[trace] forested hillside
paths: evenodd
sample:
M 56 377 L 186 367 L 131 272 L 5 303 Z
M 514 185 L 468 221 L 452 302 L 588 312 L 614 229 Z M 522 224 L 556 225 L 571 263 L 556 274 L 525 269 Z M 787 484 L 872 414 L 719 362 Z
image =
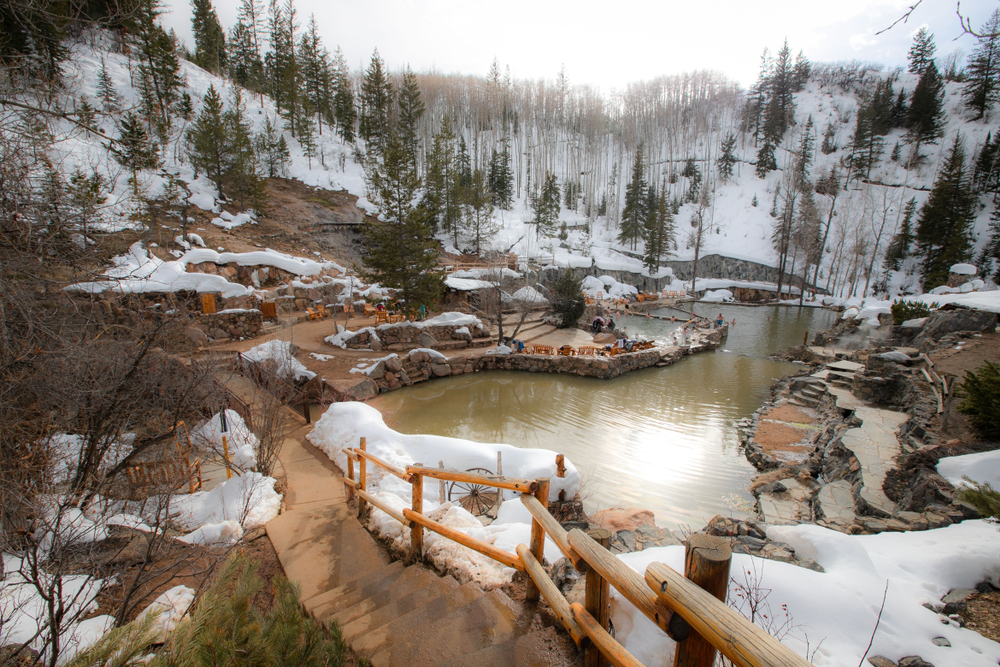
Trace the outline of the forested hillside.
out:
M 235 26 L 221 27 L 210 0 L 193 2 L 194 49 L 188 50 L 160 26 L 156 3 L 137 0 L 123 11 L 96 3 L 74 15 L 28 10 L 3 15 L 7 34 L 32 37 L 4 40 L 3 135 L 7 150 L 20 155 L 44 153 L 48 160 L 25 162 L 40 196 L 62 198 L 83 223 L 80 235 L 146 227 L 154 211 L 178 216 L 183 236 L 191 204 L 220 214 L 227 229 L 268 213 L 263 180 L 285 175 L 315 186 L 347 189 L 382 220 L 366 226 L 367 253 L 376 261 L 408 265 L 411 274 L 433 266 L 433 247 L 482 255 L 497 250 L 564 266 L 592 266 L 663 277 L 665 260 L 694 260 L 712 252 L 775 266 L 783 284 L 802 280 L 842 297 L 929 290 L 944 283 L 952 263 L 973 261 L 985 276 L 996 276 L 1000 245 L 993 199 L 1000 185 L 994 163 L 1000 143 L 993 110 L 998 88 L 998 14 L 991 19 L 968 61 L 936 62 L 934 37 L 925 28 L 915 35 L 907 72 L 859 62 L 814 64 L 786 43 L 762 54 L 759 79 L 748 91 L 718 72 L 697 72 L 638 82 L 610 95 L 572 82 L 564 69 L 552 80 L 515 80 L 498 59 L 483 76 L 389 71 L 376 50 L 364 71 L 351 71 L 334 35 L 321 35 L 314 18 L 301 16 L 293 2 L 244 0 Z M 394 241 L 401 236 L 420 240 L 407 248 Z

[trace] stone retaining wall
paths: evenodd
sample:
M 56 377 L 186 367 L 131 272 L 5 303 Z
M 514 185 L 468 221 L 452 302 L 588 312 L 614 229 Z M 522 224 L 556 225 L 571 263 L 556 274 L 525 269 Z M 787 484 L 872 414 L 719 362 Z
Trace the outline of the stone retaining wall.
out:
M 448 349 L 460 349 L 473 346 L 475 340 L 490 340 L 490 333 L 480 324 L 431 326 L 418 326 L 407 323 L 385 324 L 376 327 L 363 329 L 344 343 L 348 349 L 370 349 L 374 351 L 403 351 L 422 347 L 434 349 L 442 346 Z M 373 328 L 376 336 L 370 335 Z
M 213 314 L 206 314 L 201 316 L 202 329 L 210 336 L 217 340 L 228 338 L 234 340 L 241 340 L 254 337 L 260 334 L 263 328 L 263 320 L 261 310 L 251 309 L 241 310 L 225 311 Z

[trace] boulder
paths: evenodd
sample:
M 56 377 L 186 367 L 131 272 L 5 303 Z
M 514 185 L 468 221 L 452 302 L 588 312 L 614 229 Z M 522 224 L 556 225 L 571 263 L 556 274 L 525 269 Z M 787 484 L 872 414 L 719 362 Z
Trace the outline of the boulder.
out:
M 931 314 L 920 333 L 913 342 L 913 347 L 920 348 L 926 343 L 939 340 L 947 334 L 959 331 L 981 332 L 993 330 L 997 325 L 997 317 L 995 313 L 966 309 L 954 309 L 956 310 L 938 311 Z
M 327 382 L 333 389 L 338 400 L 347 401 L 365 401 L 378 395 L 378 386 L 373 380 L 367 377 L 353 378 L 338 379 Z
M 873 656 L 868 658 L 868 663 L 875 667 L 897 667 L 896 663 L 882 656 Z
M 601 510 L 589 516 L 590 522 L 594 527 L 605 529 L 615 533 L 624 530 L 634 531 L 641 525 L 655 525 L 655 517 L 652 511 L 635 508 L 609 508 L 611 509 Z
M 383 351 L 384 347 L 383 343 L 378 339 L 373 337 L 369 342 L 368 347 L 373 351 L 379 352 Z
M 954 491 L 950 483 L 937 473 L 929 469 L 920 469 L 912 481 L 909 488 L 899 504 L 902 509 L 919 513 L 929 506 L 934 504 L 949 505 L 954 499 Z
M 206 332 L 198 327 L 187 327 L 185 330 L 185 336 L 193 347 L 203 347 L 209 344 L 209 338 Z
M 421 347 L 430 348 L 434 348 L 438 343 L 437 339 L 433 335 L 426 331 L 421 331 L 417 338 L 417 342 Z
M 616 339 L 614 333 L 602 333 L 594 336 L 593 341 L 596 344 L 601 345 L 605 345 L 613 343 Z
M 448 364 L 442 363 L 438 363 L 436 364 L 432 364 L 430 368 L 434 376 L 439 377 L 446 377 L 451 375 L 451 368 Z
M 379 361 L 371 371 L 367 373 L 368 377 L 374 380 L 378 380 L 383 378 L 386 373 L 386 366 L 384 361 Z
M 384 360 L 385 367 L 387 371 L 394 373 L 399 373 L 402 369 L 402 364 L 401 360 L 397 357 L 391 357 L 391 358 Z

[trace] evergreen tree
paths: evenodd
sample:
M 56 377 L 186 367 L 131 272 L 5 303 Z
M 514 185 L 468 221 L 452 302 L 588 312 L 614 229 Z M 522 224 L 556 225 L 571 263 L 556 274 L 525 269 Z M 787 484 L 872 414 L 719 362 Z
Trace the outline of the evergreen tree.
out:
M 472 175 L 471 183 L 464 189 L 465 229 L 466 233 L 474 239 L 476 256 L 480 255 L 483 241 L 495 235 L 500 229 L 498 222 L 494 216 L 494 206 L 492 202 L 492 197 L 485 174 L 477 168 Z
M 119 124 L 119 137 L 117 142 L 112 145 L 111 152 L 117 162 L 131 171 L 131 178 L 134 196 L 139 197 L 138 171 L 145 169 L 155 169 L 159 164 L 158 148 L 146 132 L 145 123 L 129 110 Z
M 192 29 L 195 41 L 195 63 L 210 72 L 218 74 L 226 67 L 226 49 L 224 33 L 211 0 L 191 0 L 193 12 L 192 17 Z
M 685 201 L 693 203 L 697 201 L 700 193 L 701 181 L 702 176 L 693 158 L 688 158 L 681 175 L 688 179 Z
M 893 107 L 892 116 L 892 128 L 902 128 L 906 126 L 909 110 L 906 100 L 907 100 L 905 89 L 901 89 L 897 95 L 896 101 Z
M 425 106 L 421 98 L 416 76 L 408 66 L 403 76 L 397 100 L 399 109 L 398 120 L 399 135 L 404 147 L 410 155 L 413 165 L 417 165 L 418 124 L 425 111 Z
M 319 134 L 322 135 L 323 119 L 333 117 L 332 76 L 329 54 L 322 44 L 314 14 L 310 15 L 310 19 L 306 29 L 301 38 L 298 60 L 300 64 L 304 107 L 308 103 L 310 113 L 303 112 L 303 116 L 315 116 L 318 120 L 317 124 Z
M 110 75 L 103 57 L 101 58 L 101 67 L 98 75 L 97 92 L 98 96 L 102 102 L 103 110 L 108 114 L 113 114 L 121 110 L 122 99 L 115 86 L 113 80 Z
M 238 20 L 231 30 L 227 50 L 227 58 L 230 75 L 234 83 L 249 90 L 258 91 L 262 90 L 263 64 L 255 47 L 252 30 L 242 20 Z
M 766 46 L 761 57 L 761 64 L 758 79 L 748 93 L 746 103 L 743 110 L 742 131 L 751 133 L 754 138 L 755 147 L 761 134 L 764 111 L 766 107 L 771 67 L 771 61 Z
M 431 305 L 439 298 L 443 285 L 441 275 L 437 271 L 438 244 L 431 236 L 431 230 L 425 209 L 414 204 L 421 183 L 405 149 L 395 133 L 389 133 L 385 138 L 384 148 L 379 159 L 368 161 L 366 173 L 369 199 L 380 211 L 380 219 L 369 218 L 362 228 L 365 252 L 365 263 L 371 270 L 370 281 L 401 290 L 407 310 L 414 311 L 421 305 Z
M 976 199 L 970 188 L 966 174 L 965 153 L 960 136 L 956 135 L 951 149 L 946 157 L 927 201 L 921 209 L 917 225 L 916 238 L 919 256 L 923 257 L 923 288 L 928 291 L 947 282 L 952 264 L 968 261 L 971 249 L 971 226 L 974 219 Z
M 488 182 L 495 206 L 504 210 L 509 210 L 513 204 L 513 175 L 509 150 L 505 144 L 502 151 L 493 150 L 489 165 Z
M 794 92 L 801 91 L 811 74 L 811 64 L 802 51 L 800 50 L 796 58 L 794 66 Z
M 180 64 L 175 50 L 174 43 L 159 23 L 160 8 L 156 0 L 141 0 L 135 13 L 136 29 L 134 35 L 138 52 L 140 80 L 148 84 L 150 99 L 154 101 L 152 110 L 162 135 L 170 125 L 170 110 L 177 101 L 182 82 L 180 74 Z
M 994 282 L 1000 282 L 1000 206 L 995 206 L 993 213 L 991 214 L 988 232 L 988 241 L 984 246 L 977 260 L 980 275 L 986 278 L 992 273 Z
M 313 121 L 314 115 L 310 104 L 307 100 L 302 103 L 301 108 L 303 112 L 299 120 L 299 131 L 297 139 L 302 150 L 307 159 L 309 168 L 311 169 L 311 160 L 316 157 L 318 146 L 315 134 L 315 124 Z
M 725 184 L 733 173 L 733 168 L 737 161 L 734 151 L 736 143 L 736 137 L 731 131 L 723 141 L 721 147 L 721 154 L 716 162 L 719 176 Z
M 669 252 L 676 245 L 673 213 L 666 196 L 667 186 L 665 181 L 657 195 L 655 187 L 650 186 L 647 205 L 648 212 L 644 229 L 644 266 L 651 275 L 656 273 L 659 269 L 663 255 Z
M 912 222 L 916 209 L 917 203 L 914 197 L 904 207 L 902 223 L 899 230 L 890 243 L 886 250 L 885 257 L 885 265 L 887 270 L 899 270 L 903 261 L 910 256 L 910 249 L 914 240 Z
M 647 211 L 645 205 L 645 201 L 647 185 L 645 178 L 645 168 L 642 154 L 644 146 L 641 142 L 636 150 L 631 177 L 626 187 L 624 206 L 621 217 L 620 230 L 617 241 L 623 245 L 629 245 L 634 251 L 637 241 L 642 237 Z
M 445 115 L 442 120 L 441 130 L 434 136 L 432 149 L 427 159 L 426 174 L 427 185 L 422 207 L 427 211 L 429 223 L 433 230 L 452 234 L 457 245 L 461 213 L 460 208 L 460 192 L 458 172 L 455 166 L 455 138 L 452 131 L 449 117 Z
M 774 62 L 772 75 L 769 80 L 768 93 L 768 102 L 765 114 L 764 127 L 765 139 L 770 138 L 775 145 L 779 143 L 793 118 L 794 108 L 793 94 L 795 78 L 789 48 L 786 39 Z
M 560 271 L 559 276 L 553 286 L 553 293 L 552 308 L 554 312 L 560 319 L 559 328 L 566 328 L 574 326 L 583 315 L 586 309 L 586 302 L 582 289 L 582 280 L 577 276 L 571 267 Z
M 242 25 L 249 37 L 250 43 L 249 57 L 260 65 L 262 71 L 263 65 L 261 61 L 262 5 L 263 0 L 242 0 L 237 17 L 238 23 Z
M 981 31 L 982 36 L 978 38 L 978 45 L 969 58 L 967 70 L 967 82 L 963 90 L 963 96 L 966 106 L 976 112 L 975 119 L 983 119 L 988 108 L 1000 97 L 1000 9 L 993 12 Z
M 755 171 L 759 178 L 765 178 L 769 172 L 777 169 L 777 165 L 774 153 L 774 146 L 771 142 L 770 138 L 765 138 L 764 142 L 757 154 L 757 161 Z
M 224 105 L 214 86 L 211 84 L 204 98 L 201 112 L 188 132 L 189 152 L 190 160 L 196 171 L 201 170 L 217 187 L 220 198 L 224 198 L 224 181 L 229 168 L 230 159 L 228 130 L 224 118 Z
M 876 131 L 875 113 L 870 103 L 870 98 L 863 98 L 856 115 L 855 129 L 851 138 L 850 151 L 847 162 L 856 179 L 869 178 L 871 169 L 877 165 L 884 151 L 884 141 Z
M 93 128 L 96 113 L 93 107 L 89 102 L 86 96 L 81 96 L 79 105 L 76 110 L 77 120 L 81 125 L 87 128 Z
M 265 115 L 265 125 L 261 132 L 255 137 L 254 142 L 256 151 L 268 177 L 283 177 L 287 175 L 287 167 L 290 162 L 290 152 L 286 141 L 284 137 L 271 122 L 270 118 Z
M 1000 147 L 1000 131 L 995 137 L 989 132 L 977 158 L 973 173 L 973 187 L 976 193 L 997 192 L 1000 188 Z
M 914 37 L 913 43 L 908 53 L 909 66 L 908 72 L 922 76 L 928 67 L 933 64 L 936 50 L 933 35 L 929 33 L 925 27 L 921 27 Z
M 800 180 L 805 181 L 809 181 L 809 170 L 814 158 L 814 148 L 813 123 L 811 115 L 807 118 L 807 124 L 803 131 L 798 152 L 795 163 L 795 170 Z
M 242 211 L 251 207 L 261 213 L 265 200 L 264 193 L 264 184 L 260 176 L 260 164 L 254 148 L 251 127 L 239 87 L 234 85 L 231 105 L 224 115 L 228 155 L 225 179 L 231 195 Z
M 472 175 L 471 159 L 464 136 L 460 135 L 458 141 L 458 146 L 455 163 L 460 187 L 466 187 L 471 183 Z
M 555 226 L 558 220 L 560 208 L 560 194 L 556 175 L 550 172 L 546 172 L 541 190 L 538 196 L 532 198 L 532 206 L 539 236 L 554 236 Z
M 909 140 L 915 144 L 915 155 L 919 158 L 919 146 L 925 143 L 933 143 L 942 136 L 943 128 L 943 112 L 942 108 L 944 87 L 934 63 L 930 62 L 925 68 L 913 93 L 907 119 L 907 125 Z
M 345 58 L 338 46 L 334 56 L 333 64 L 334 114 L 337 124 L 337 132 L 345 142 L 350 143 L 354 141 L 355 125 L 357 118 L 354 100 L 354 95 Z
M 824 155 L 828 155 L 836 151 L 838 147 L 835 142 L 835 131 L 831 122 L 828 122 L 824 134 L 823 142 L 822 142 L 820 150 Z
M 391 129 L 390 116 L 393 100 L 393 90 L 385 70 L 385 66 L 376 48 L 365 74 L 361 88 L 361 110 L 359 128 L 359 134 L 364 139 L 370 150 L 378 154 L 384 149 L 385 141 Z

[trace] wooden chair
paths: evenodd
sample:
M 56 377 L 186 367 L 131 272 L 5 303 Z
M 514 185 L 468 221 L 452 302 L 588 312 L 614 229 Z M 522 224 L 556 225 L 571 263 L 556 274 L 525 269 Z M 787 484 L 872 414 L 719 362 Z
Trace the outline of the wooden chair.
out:
M 577 356 L 594 356 L 597 352 L 597 348 L 594 346 L 580 346 L 576 351 Z
M 309 320 L 318 320 L 322 318 L 319 313 L 311 308 L 307 308 L 306 311 Z
M 534 353 L 537 354 L 552 356 L 555 354 L 554 348 L 552 346 L 544 345 L 534 345 Z
M 388 323 L 389 321 L 389 316 L 387 312 L 383 310 L 377 310 L 375 314 L 375 319 L 376 325 L 383 322 Z
M 354 317 L 354 312 L 352 306 L 349 304 L 343 304 L 343 310 L 345 314 L 345 318 L 348 319 Z
M 377 311 L 376 307 L 370 304 L 365 303 L 364 306 L 364 312 L 365 316 L 370 317 L 374 315 Z
M 565 345 L 557 349 L 557 354 L 560 356 L 575 356 L 576 353 L 573 347 L 569 345 Z
M 319 319 L 325 319 L 330 314 L 325 307 L 324 304 L 319 304 L 317 307 L 317 314 Z

